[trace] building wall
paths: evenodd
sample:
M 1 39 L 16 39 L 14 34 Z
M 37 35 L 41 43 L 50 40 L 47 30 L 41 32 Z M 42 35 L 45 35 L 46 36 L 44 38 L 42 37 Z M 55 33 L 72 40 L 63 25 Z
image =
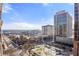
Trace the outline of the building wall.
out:
M 54 21 L 55 31 L 55 37 L 56 37 L 55 41 L 59 42 L 64 43 L 72 44 L 73 35 L 72 37 L 73 33 L 72 35 L 72 24 L 73 26 L 72 22 L 72 18 L 68 13 L 68 11 L 67 13 L 64 9 L 63 11 L 60 11 L 57 13 L 56 14 L 54 17 Z
M 75 10 L 74 8 L 75 12 L 74 10 L 75 14 L 75 18 L 74 16 L 75 20 L 75 41 L 79 41 L 79 4 L 75 3 L 75 8 L 74 6 Z
M 0 54 L 1 56 L 3 52 L 2 51 L 2 45 L 1 34 L 1 18 L 2 8 L 2 4 L 0 2 Z
M 75 3 L 74 6 L 74 17 L 75 23 L 74 27 L 75 25 L 74 29 L 75 27 L 74 32 L 74 38 L 73 47 L 74 45 L 73 52 L 74 56 L 79 56 L 79 3 Z
M 42 34 L 45 35 L 54 35 L 54 30 L 53 25 L 45 25 L 47 26 L 42 26 Z
M 1 18 L 2 8 L 2 4 L 0 2 L 0 42 L 1 40 Z
M 2 10 L 2 6 L 1 8 L 2 4 L 0 2 L 0 14 Z
M 1 19 L 2 7 L 1 2 L 0 5 L 0 21 Z
M 74 37 L 73 34 L 74 36 L 73 30 L 74 28 L 73 27 L 74 23 L 73 25 L 73 20 L 71 16 L 68 14 L 67 17 L 67 37 L 69 38 L 73 38 Z
M 71 45 L 73 44 L 72 39 L 73 38 L 69 38 L 65 37 L 56 36 L 56 42 L 62 43 L 66 44 Z
M 67 25 L 66 21 L 67 22 L 66 18 L 67 18 L 65 13 L 61 13 L 63 14 L 56 14 L 54 20 L 55 18 L 55 23 L 54 21 L 55 25 L 55 32 L 57 36 L 66 36 L 67 33 L 65 32 L 67 31 L 66 26 L 67 26 L 66 23 Z

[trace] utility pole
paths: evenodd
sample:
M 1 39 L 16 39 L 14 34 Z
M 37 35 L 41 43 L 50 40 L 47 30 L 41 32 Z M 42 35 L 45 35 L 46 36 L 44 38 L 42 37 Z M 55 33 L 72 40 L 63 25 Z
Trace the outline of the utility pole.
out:
M 2 22 L 3 24 L 2 19 L 2 15 L 1 17 L 2 13 L 2 3 L 0 3 L 0 54 L 2 57 L 3 53 L 3 48 L 2 43 L 3 45 L 2 38 L 2 34 L 1 36 L 2 33 L 1 32 Z

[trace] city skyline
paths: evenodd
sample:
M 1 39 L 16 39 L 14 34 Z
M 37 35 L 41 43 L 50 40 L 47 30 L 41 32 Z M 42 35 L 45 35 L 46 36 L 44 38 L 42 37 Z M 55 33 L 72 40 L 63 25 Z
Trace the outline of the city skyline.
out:
M 68 4 L 70 3 L 48 3 L 50 4 L 46 3 L 24 3 L 26 4 L 22 3 L 24 4 L 20 3 L 12 3 L 14 4 L 11 3 L 9 4 L 3 4 L 3 8 L 2 19 L 4 24 L 3 25 L 2 29 L 13 29 L 11 30 L 16 29 L 22 30 L 35 29 L 41 29 L 41 26 L 51 24 L 49 25 L 54 25 L 54 16 L 56 13 L 57 12 L 62 10 L 66 10 L 73 18 L 73 12 L 74 14 L 73 10 L 74 8 L 72 7 L 74 7 L 72 3 Z
M 77 39 L 76 41 L 76 38 L 79 35 L 75 35 L 78 34 L 78 10 L 79 4 L 77 3 L 50 3 L 52 4 L 48 3 L 6 3 L 8 4 L 4 3 L 2 4 L 1 2 L 0 7 L 0 11 L 1 17 L 0 24 L 4 26 L 2 27 L 1 25 L 0 40 L 0 51 L 1 49 L 0 55 L 3 56 L 76 56 L 74 55 L 78 56 L 79 49 L 78 44 L 79 43 Z M 77 29 L 76 31 L 73 29 Z M 77 30 L 77 34 L 76 32 Z

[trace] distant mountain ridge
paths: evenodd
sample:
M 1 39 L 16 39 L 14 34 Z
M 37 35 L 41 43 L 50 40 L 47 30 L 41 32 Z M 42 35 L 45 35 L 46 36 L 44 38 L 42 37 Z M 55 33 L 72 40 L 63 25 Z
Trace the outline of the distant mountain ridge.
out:
M 4 34 L 5 33 L 25 33 L 30 32 L 28 33 L 33 32 L 41 32 L 41 30 L 2 30 Z

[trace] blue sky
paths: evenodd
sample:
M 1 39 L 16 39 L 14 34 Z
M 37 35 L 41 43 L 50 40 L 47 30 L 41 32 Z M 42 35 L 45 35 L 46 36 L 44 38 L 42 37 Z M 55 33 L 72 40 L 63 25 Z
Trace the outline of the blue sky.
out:
M 41 26 L 50 24 L 51 25 L 55 24 L 53 23 L 54 21 L 54 16 L 56 12 L 63 10 L 66 10 L 73 18 L 73 8 L 74 10 L 73 6 L 74 7 L 72 3 L 34 3 L 36 4 L 32 3 L 15 3 L 5 4 L 4 2 L 3 6 L 3 10 L 2 17 L 4 24 L 3 25 L 3 29 L 17 29 L 21 30 L 36 29 L 41 29 Z

